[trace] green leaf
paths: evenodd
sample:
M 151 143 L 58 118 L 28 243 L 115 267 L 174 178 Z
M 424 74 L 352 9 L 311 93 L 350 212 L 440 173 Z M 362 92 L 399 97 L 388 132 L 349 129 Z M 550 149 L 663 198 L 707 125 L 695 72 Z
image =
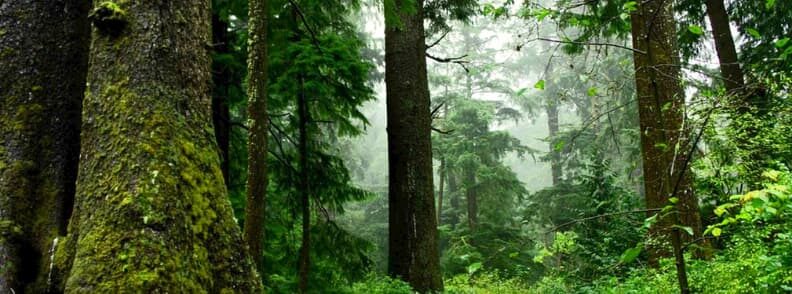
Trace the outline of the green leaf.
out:
M 749 35 L 756 39 L 761 39 L 761 35 L 757 30 L 752 28 L 749 28 L 745 30 Z
M 721 235 L 722 231 L 720 228 L 714 227 L 716 228 L 713 228 L 711 232 L 713 236 L 718 237 Z
M 684 231 L 689 235 L 692 236 L 694 235 L 693 229 L 691 227 L 685 226 L 674 225 L 673 227 Z
M 703 28 L 697 25 L 690 25 L 688 28 L 689 31 L 694 34 L 700 36 L 704 34 L 704 32 Z
M 545 88 L 545 80 L 539 80 L 534 86 L 534 88 L 541 90 L 544 90 Z
M 624 251 L 620 258 L 621 263 L 629 263 L 635 260 L 640 254 L 642 250 L 642 244 L 640 244 L 634 248 L 630 248 Z
M 636 1 L 629 1 L 623 4 L 623 9 L 628 13 L 636 10 L 637 9 L 637 5 Z
M 669 200 L 670 203 L 675 204 L 679 202 L 679 199 L 676 197 L 671 197 Z
M 766 0 L 765 7 L 767 10 L 771 10 L 775 5 L 776 0 Z
M 473 274 L 482 268 L 482 263 L 480 262 L 475 262 L 477 263 L 470 264 L 467 268 L 468 274 Z
M 791 38 L 788 37 L 780 39 L 775 42 L 775 46 L 778 48 L 783 48 L 789 43 L 790 39 Z
M 564 148 L 565 144 L 565 141 L 561 140 L 554 145 L 554 150 L 556 151 L 560 151 Z
M 592 97 L 597 95 L 597 93 L 598 89 L 596 87 L 592 87 L 588 89 L 587 94 L 588 96 Z

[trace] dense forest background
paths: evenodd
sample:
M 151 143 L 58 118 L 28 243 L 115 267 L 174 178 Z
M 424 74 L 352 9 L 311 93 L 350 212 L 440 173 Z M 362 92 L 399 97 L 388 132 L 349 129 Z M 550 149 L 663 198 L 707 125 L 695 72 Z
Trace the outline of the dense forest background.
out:
M 792 74 L 792 2 L 784 0 L 327 0 L 85 1 L 0 1 L 0 256 L 0 293 L 261 293 L 779 293 L 792 291 Z

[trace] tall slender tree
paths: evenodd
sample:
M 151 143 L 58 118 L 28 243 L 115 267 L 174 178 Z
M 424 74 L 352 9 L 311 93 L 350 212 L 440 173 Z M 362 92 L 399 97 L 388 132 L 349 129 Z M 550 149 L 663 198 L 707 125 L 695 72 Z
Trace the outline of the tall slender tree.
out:
M 692 189 L 689 162 L 690 153 L 684 124 L 685 114 L 685 95 L 680 82 L 681 74 L 679 53 L 676 43 L 676 27 L 673 16 L 672 1 L 651 0 L 639 3 L 631 15 L 636 86 L 636 91 L 638 102 L 646 204 L 649 209 L 660 209 L 675 202 L 677 213 L 661 218 L 659 224 L 654 226 L 651 234 L 655 237 L 669 236 L 672 241 L 673 252 L 677 259 L 677 266 L 682 292 L 688 291 L 681 242 L 681 232 L 675 224 L 692 228 L 695 237 L 701 236 L 701 223 L 697 200 Z M 659 256 L 668 255 L 668 251 L 659 246 L 650 246 L 650 262 L 656 263 Z
M 90 15 L 95 28 L 90 53 L 87 93 L 83 105 L 82 148 L 74 212 L 69 227 L 69 235 L 58 248 L 54 266 L 70 271 L 64 287 L 66 292 L 93 292 L 100 293 L 126 291 L 153 292 L 259 292 L 261 283 L 242 243 L 242 235 L 233 218 L 223 179 L 211 124 L 209 59 L 210 25 L 209 1 L 173 1 L 97 1 Z
M 426 49 L 424 23 L 424 0 L 387 0 L 385 4 L 386 20 L 385 35 L 386 65 L 387 119 L 389 162 L 389 245 L 388 274 L 408 281 L 418 292 L 441 291 L 443 286 L 439 263 L 437 223 L 435 210 L 432 162 L 430 101 L 426 68 Z
M 267 55 L 268 38 L 267 31 L 269 12 L 267 0 L 249 0 L 248 67 L 248 119 L 250 123 L 248 136 L 248 166 L 246 220 L 244 230 L 246 242 L 260 272 L 263 271 L 263 248 L 264 244 L 266 196 L 268 184 L 268 171 L 267 167 L 268 153 L 268 141 L 269 121 L 267 107 L 268 53 Z
M 30 1 L 13 1 L 0 4 L 0 106 L 0 180 L 0 292 L 41 293 L 51 291 L 50 284 L 60 277 L 49 272 L 51 253 L 59 237 L 65 234 L 73 203 L 79 153 L 79 135 L 81 106 L 85 85 L 89 38 L 89 23 L 87 18 L 90 2 L 82 0 L 67 0 L 54 2 Z

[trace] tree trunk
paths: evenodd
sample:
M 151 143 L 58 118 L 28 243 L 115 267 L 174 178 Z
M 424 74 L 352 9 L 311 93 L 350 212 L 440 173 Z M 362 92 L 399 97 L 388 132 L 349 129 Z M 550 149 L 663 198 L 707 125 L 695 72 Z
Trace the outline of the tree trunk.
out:
M 469 228 L 471 232 L 475 231 L 478 223 L 477 215 L 478 209 L 477 194 L 475 189 L 476 181 L 476 175 L 474 170 L 468 168 L 465 171 L 465 186 L 467 207 L 468 223 Z
M 58 2 L 18 0 L 0 3 L 0 106 L 0 180 L 0 292 L 12 290 L 17 293 L 44 293 L 54 291 L 50 286 L 62 278 L 58 273 L 50 273 L 51 253 L 58 236 L 64 236 L 73 205 L 79 155 L 80 116 L 88 61 L 89 24 L 87 18 L 90 2 L 81 0 L 67 0 Z
M 212 112 L 213 118 L 213 124 L 215 131 L 215 137 L 219 148 L 221 163 L 221 169 L 223 173 L 226 186 L 230 186 L 229 156 L 230 144 L 230 122 L 229 93 L 228 88 L 233 81 L 231 70 L 221 63 L 213 62 L 212 66 L 213 78 Z M 230 52 L 228 32 L 228 24 L 221 20 L 218 14 L 212 13 L 212 40 L 216 54 L 226 54 Z
M 307 125 L 310 119 L 308 106 L 303 86 L 304 81 L 300 76 L 300 90 L 297 103 L 298 107 L 299 133 L 299 152 L 300 170 L 299 191 L 302 214 L 302 240 L 299 259 L 299 287 L 300 293 L 306 293 L 308 288 L 308 280 L 310 261 L 310 206 L 309 173 L 308 158 L 309 154 L 308 145 L 308 130 Z
M 553 186 L 557 186 L 560 183 L 562 176 L 561 157 L 560 150 L 557 150 L 557 146 L 558 142 L 555 138 L 559 132 L 559 115 L 557 101 L 549 99 L 546 102 L 546 112 L 548 116 L 548 121 L 549 137 L 551 138 L 549 146 L 551 170 L 552 172 L 552 180 Z
M 263 272 L 265 233 L 265 219 L 266 197 L 268 182 L 268 137 L 269 121 L 267 107 L 268 52 L 267 48 L 268 40 L 267 31 L 269 11 L 267 0 L 249 0 L 249 14 L 248 85 L 248 118 L 250 122 L 248 137 L 248 166 L 247 189 L 246 220 L 244 228 L 245 239 L 256 264 L 263 277 Z
M 439 264 L 439 249 L 435 207 L 432 163 L 430 101 L 426 68 L 423 0 L 413 1 L 395 0 L 385 2 L 385 12 L 392 12 L 396 19 L 386 20 L 386 66 L 387 112 L 389 159 L 389 274 L 407 281 L 418 292 L 441 291 L 443 287 Z
M 455 229 L 459 221 L 459 209 L 460 211 L 459 202 L 459 188 L 457 182 L 457 178 L 451 169 L 446 171 L 446 175 L 448 183 L 448 189 L 449 203 L 451 207 L 452 213 L 450 217 L 450 223 Z
M 729 18 L 723 0 L 706 0 L 707 14 L 713 29 L 713 36 L 715 43 L 715 47 L 719 60 L 722 77 L 727 91 L 732 94 L 736 94 L 743 90 L 744 84 L 744 75 L 740 66 L 737 53 L 731 32 Z
M 446 171 L 445 170 L 445 158 L 440 158 L 439 178 L 440 182 L 439 183 L 438 197 L 437 204 L 438 202 L 437 209 L 437 221 L 438 227 L 441 223 L 441 218 L 444 193 L 445 175 Z
M 659 209 L 668 205 L 671 197 L 678 197 L 677 207 L 679 214 L 679 223 L 669 217 L 661 219 L 650 231 L 650 236 L 659 240 L 670 240 L 661 236 L 671 237 L 671 225 L 676 223 L 693 228 L 694 236 L 686 239 L 690 240 L 701 236 L 701 223 L 697 200 L 692 190 L 689 166 L 690 146 L 686 137 L 687 133 L 683 126 L 685 102 L 685 95 L 679 81 L 681 77 L 679 58 L 676 43 L 676 26 L 673 18 L 672 1 L 651 0 L 639 4 L 637 9 L 632 15 L 632 24 L 633 46 L 636 50 L 634 57 L 636 76 L 636 89 L 638 98 L 646 204 L 649 209 Z M 662 246 L 650 246 L 648 250 L 650 257 L 650 263 L 656 265 L 658 258 L 673 253 Z M 674 248 L 680 244 L 673 244 Z
M 223 179 L 211 124 L 209 55 L 210 27 L 210 1 L 173 0 L 169 1 L 99 2 L 92 13 L 94 29 L 88 77 L 88 89 L 83 106 L 82 147 L 74 214 L 71 219 L 69 236 L 58 250 L 56 266 L 71 267 L 65 287 L 66 292 L 110 293 L 131 290 L 149 293 L 183 293 L 260 292 L 261 283 L 244 246 L 240 231 L 234 220 Z

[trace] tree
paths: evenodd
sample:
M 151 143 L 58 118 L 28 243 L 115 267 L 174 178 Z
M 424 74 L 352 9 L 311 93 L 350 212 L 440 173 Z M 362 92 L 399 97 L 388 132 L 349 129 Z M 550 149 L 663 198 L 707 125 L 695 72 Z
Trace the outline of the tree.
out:
M 119 2 L 98 2 L 91 13 L 94 28 L 87 81 L 89 85 L 85 99 L 81 143 L 82 149 L 74 212 L 69 227 L 69 234 L 59 246 L 54 261 L 55 268 L 69 272 L 64 286 L 66 292 L 112 292 L 133 290 L 146 292 L 259 292 L 262 286 L 246 250 L 238 247 L 243 242 L 241 233 L 233 218 L 223 179 L 211 124 L 209 80 L 209 55 L 206 47 L 210 39 L 209 1 L 180 1 Z
M 0 220 L 0 291 L 42 293 L 54 290 L 50 283 L 61 277 L 50 272 L 51 256 L 60 236 L 65 234 L 73 203 L 79 153 L 79 139 L 81 104 L 85 87 L 85 73 L 87 69 L 87 50 L 89 42 L 88 1 L 70 0 L 51 3 L 36 1 L 22 1 L 4 2 L 0 7 L 0 106 Z
M 386 15 L 391 11 L 395 13 L 395 18 L 386 18 L 385 38 L 386 48 L 386 73 L 388 148 L 389 152 L 389 253 L 388 271 L 390 275 L 405 280 L 419 292 L 440 291 L 443 287 L 439 264 L 437 223 L 435 216 L 431 139 L 431 124 L 430 101 L 425 58 L 426 50 L 423 11 L 424 1 L 393 0 L 385 2 Z
M 263 271 L 263 247 L 264 243 L 266 196 L 268 184 L 268 176 L 267 162 L 269 157 L 268 148 L 269 117 L 267 111 L 268 47 L 268 23 L 269 13 L 267 0 L 249 0 L 248 41 L 249 45 L 248 58 L 248 118 L 249 122 L 248 143 L 248 163 L 246 219 L 244 227 L 244 233 L 248 248 L 253 255 L 259 271 Z
M 680 82 L 681 75 L 679 55 L 676 45 L 676 28 L 673 16 L 672 2 L 668 1 L 653 0 L 639 3 L 631 15 L 634 56 L 636 91 L 638 101 L 646 204 L 649 209 L 661 209 L 671 203 L 676 205 L 677 211 L 672 217 L 661 216 L 660 225 L 653 227 L 653 236 L 660 236 L 666 234 L 671 237 L 673 250 L 676 259 L 680 285 L 683 293 L 688 291 L 679 225 L 691 227 L 693 238 L 699 238 L 702 232 L 697 200 L 692 189 L 689 162 L 692 155 L 686 138 L 685 119 L 685 95 Z M 650 262 L 657 263 L 657 258 L 668 253 L 657 245 L 649 247 Z

